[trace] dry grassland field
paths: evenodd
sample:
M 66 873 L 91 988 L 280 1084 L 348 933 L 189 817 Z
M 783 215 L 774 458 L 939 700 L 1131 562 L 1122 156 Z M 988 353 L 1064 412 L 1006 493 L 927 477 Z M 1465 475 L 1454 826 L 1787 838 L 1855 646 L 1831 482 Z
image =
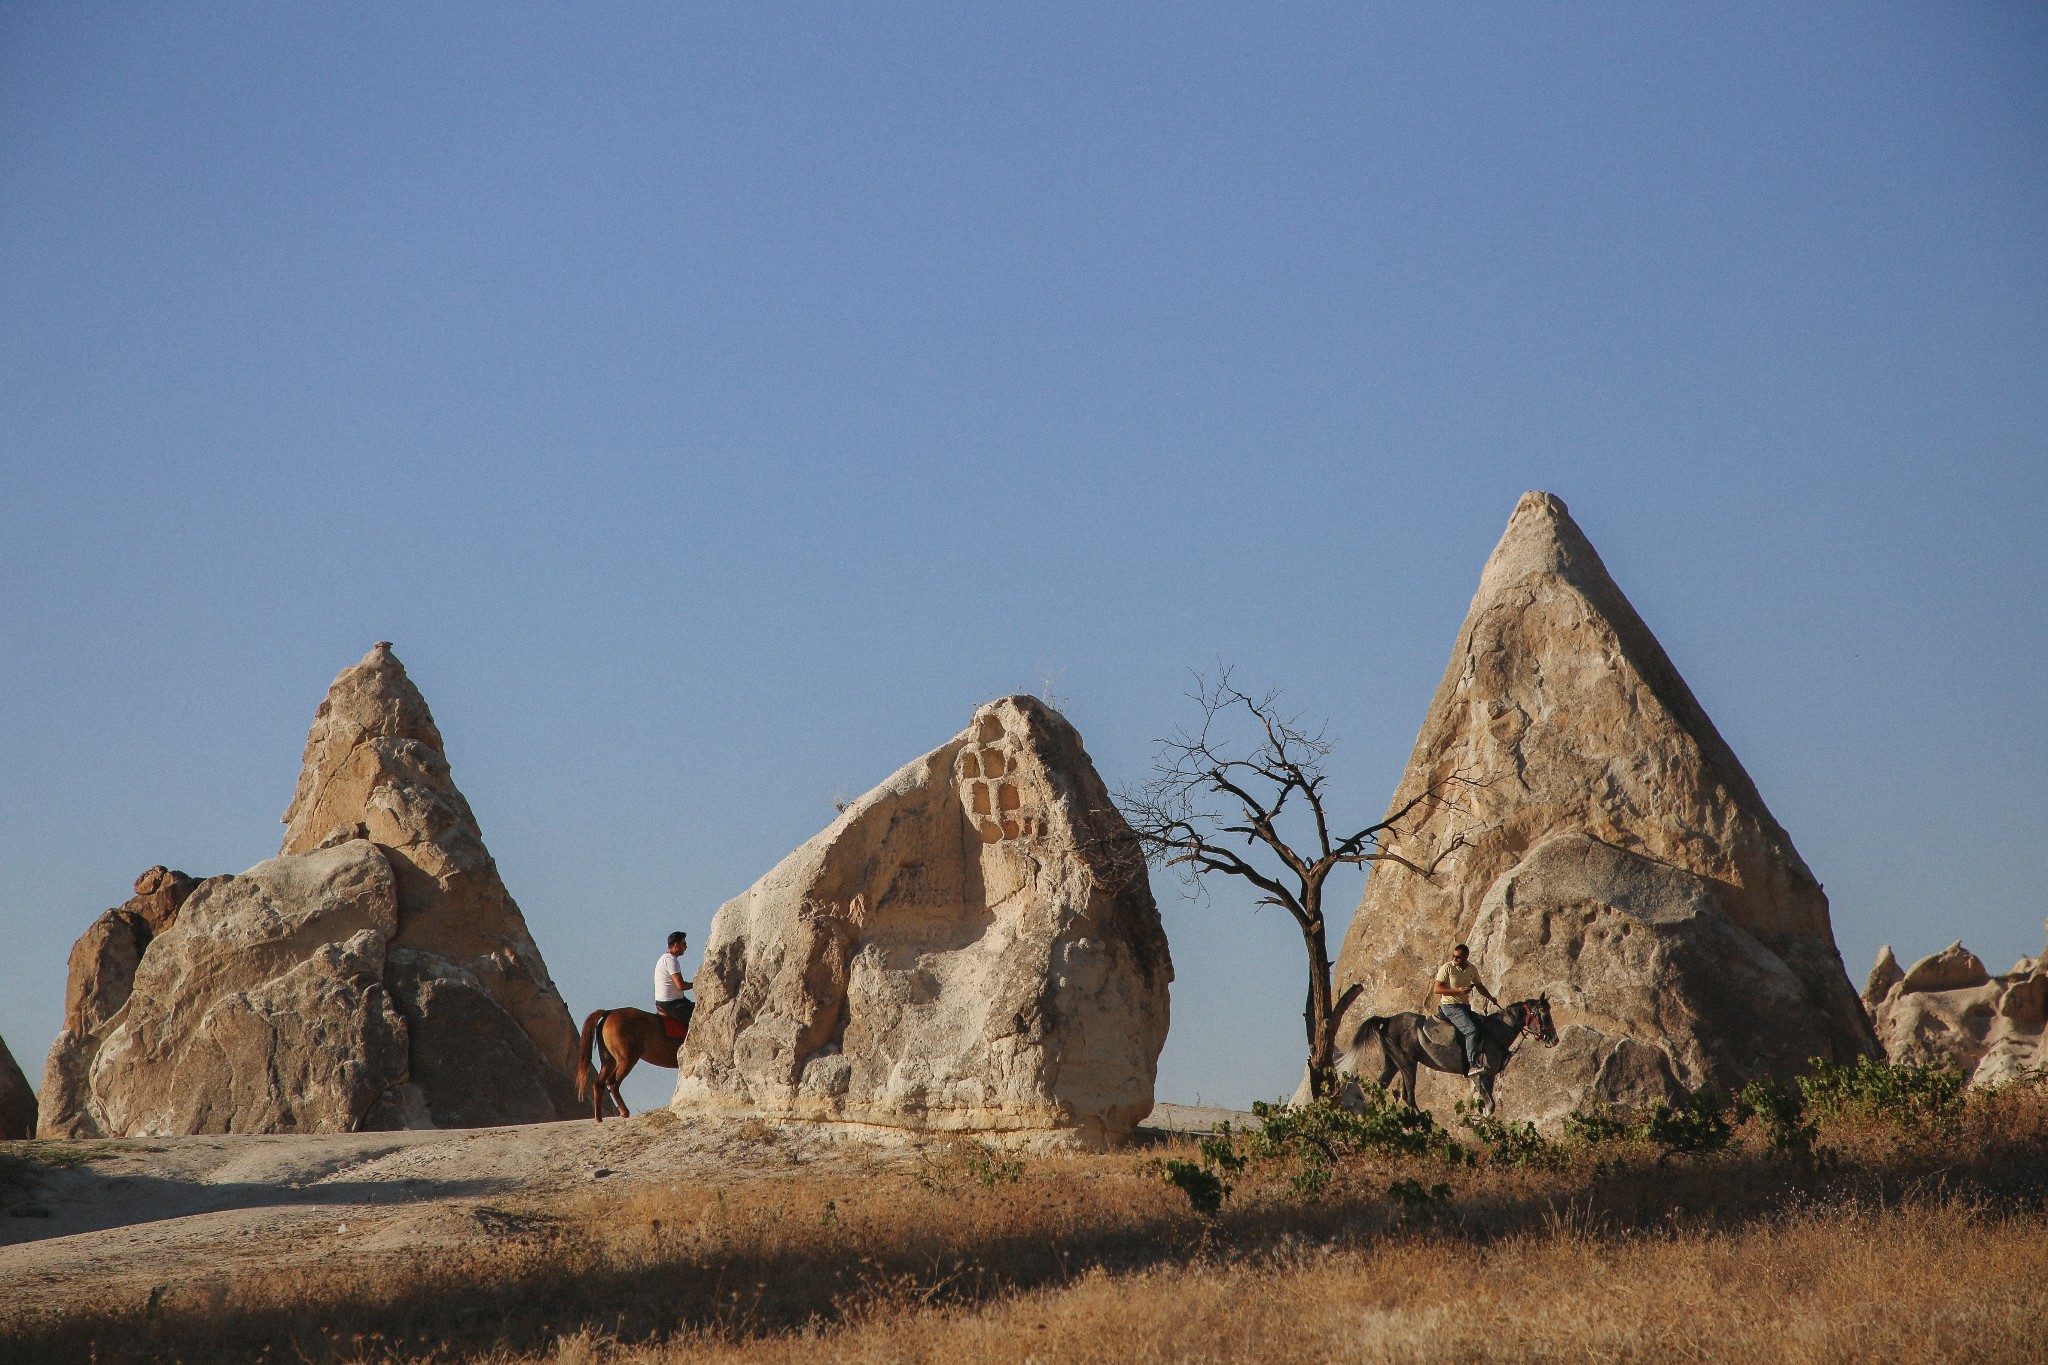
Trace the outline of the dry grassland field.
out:
M 0 1360 L 13 1361 L 1067 1361 L 2039 1361 L 2048 1358 L 2048 1090 L 2034 1082 L 1964 1099 L 1872 1093 L 1832 1109 L 1682 1112 L 1599 1122 L 1553 1142 L 1511 1128 L 1428 1130 L 1384 1107 L 1363 1119 L 1288 1119 L 1225 1142 L 1171 1134 L 1108 1156 L 1028 1155 L 942 1139 L 904 1145 L 797 1125 L 694 1121 L 663 1112 L 630 1120 L 460 1132 L 13 1143 L 0 1152 Z

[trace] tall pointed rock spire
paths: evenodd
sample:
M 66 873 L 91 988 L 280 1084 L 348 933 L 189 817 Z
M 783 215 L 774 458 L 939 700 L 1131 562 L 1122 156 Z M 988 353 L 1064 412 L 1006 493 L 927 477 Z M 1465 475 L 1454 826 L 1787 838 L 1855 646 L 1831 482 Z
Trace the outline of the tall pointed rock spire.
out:
M 337 675 L 310 728 L 295 795 L 286 811 L 282 855 L 301 854 L 357 837 L 377 844 L 397 874 L 398 917 L 385 975 L 411 1029 L 411 1079 L 426 1114 L 443 1127 L 529 1121 L 579 1113 L 573 1092 L 576 1031 L 518 908 L 503 885 L 468 803 L 453 782 L 440 734 L 424 699 L 387 642 L 378 642 L 361 661 Z
M 1825 894 L 1738 760 L 1558 497 L 1524 493 L 1487 565 L 1389 811 L 1443 784 L 1450 800 L 1420 809 L 1388 847 L 1424 864 L 1459 838 L 1465 841 L 1431 880 L 1384 862 L 1375 868 L 1337 961 L 1338 986 L 1359 981 L 1366 991 L 1349 1018 L 1419 1007 L 1435 971 L 1456 941 L 1471 941 L 1480 967 L 1519 994 L 1555 988 L 1559 1024 L 1579 1027 L 1578 1056 L 1555 1057 L 1558 1084 L 1581 1096 L 1625 1100 L 1675 1081 L 1690 1085 L 1791 1068 L 1811 1052 L 1845 1058 L 1874 1050 L 1874 1038 L 1834 945 Z M 1703 964 L 1707 937 L 1725 961 L 1772 977 L 1768 992 L 1745 977 L 1752 1004 L 1768 1016 L 1764 1032 L 1706 1019 L 1717 1008 L 1703 998 L 1731 984 Z M 1684 1020 L 1625 1019 L 1639 983 L 1661 972 Z M 1602 946 L 1644 925 L 1662 957 L 1628 964 Z M 1505 1099 L 1526 1088 L 1512 1076 L 1502 1084 Z

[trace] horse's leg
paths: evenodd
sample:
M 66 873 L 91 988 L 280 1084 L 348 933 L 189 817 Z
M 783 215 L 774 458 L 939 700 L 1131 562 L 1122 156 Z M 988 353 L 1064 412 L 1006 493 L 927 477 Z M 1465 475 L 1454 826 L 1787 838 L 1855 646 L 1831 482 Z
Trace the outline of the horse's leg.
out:
M 1417 1079 L 1415 1063 L 1411 1060 L 1400 1067 L 1400 1094 L 1405 1105 L 1411 1109 L 1417 1109 L 1416 1089 Z

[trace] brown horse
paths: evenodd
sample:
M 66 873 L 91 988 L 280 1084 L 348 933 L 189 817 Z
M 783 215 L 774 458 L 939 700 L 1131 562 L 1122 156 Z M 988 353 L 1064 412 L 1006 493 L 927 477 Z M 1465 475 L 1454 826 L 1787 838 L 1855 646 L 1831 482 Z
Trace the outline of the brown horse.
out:
M 595 1119 L 601 1123 L 604 1098 L 608 1093 L 621 1117 L 631 1117 L 618 1086 L 640 1060 L 666 1068 L 676 1068 L 683 1038 L 669 1036 L 663 1016 L 631 1007 L 597 1010 L 588 1016 L 582 1027 L 576 1076 L 579 1096 L 589 1090 Z M 601 1063 L 592 1087 L 590 1058 L 593 1042 Z

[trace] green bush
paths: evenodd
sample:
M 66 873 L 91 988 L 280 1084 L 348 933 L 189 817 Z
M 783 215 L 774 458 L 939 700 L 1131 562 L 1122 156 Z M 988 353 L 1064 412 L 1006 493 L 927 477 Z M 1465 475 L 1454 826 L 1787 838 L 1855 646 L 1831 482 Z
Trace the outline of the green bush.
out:
M 1214 1214 L 1219 1211 L 1223 1199 L 1233 1187 L 1204 1165 L 1177 1158 L 1160 1160 L 1155 1167 L 1161 1177 L 1181 1190 L 1198 1213 Z
M 1570 1112 L 1562 1122 L 1566 1139 L 1589 1146 L 1632 1140 L 1638 1136 L 1637 1125 L 1630 1116 L 1602 1103 Z
M 1476 1104 L 1461 1100 L 1456 1109 L 1464 1126 L 1474 1134 L 1495 1164 L 1520 1167 L 1549 1167 L 1560 1163 L 1562 1155 L 1553 1144 L 1542 1137 L 1531 1122 L 1505 1122 L 1480 1112 Z
M 1748 1083 L 1735 1096 L 1733 1116 L 1737 1123 L 1755 1122 L 1760 1126 L 1772 1151 L 1802 1157 L 1812 1153 L 1817 1127 L 1806 1119 L 1806 1103 L 1801 1090 L 1778 1079 L 1768 1077 Z
M 1642 1136 L 1666 1149 L 1667 1153 L 1700 1154 L 1719 1150 L 1727 1145 L 1732 1129 L 1726 1114 L 1726 1101 L 1716 1093 L 1704 1088 L 1687 1094 L 1675 1106 L 1661 1101 L 1650 1106 L 1642 1118 Z
M 1383 1086 L 1360 1086 L 1362 1108 L 1356 1112 L 1327 1097 L 1299 1106 L 1255 1101 L 1253 1110 L 1262 1123 L 1259 1132 L 1247 1134 L 1247 1152 L 1251 1157 L 1294 1162 L 1289 1188 L 1300 1198 L 1312 1199 L 1321 1195 L 1332 1179 L 1338 1157 L 1360 1153 L 1412 1156 L 1436 1155 L 1452 1165 L 1470 1162 L 1470 1153 L 1453 1141 L 1429 1113 L 1400 1104 Z
M 1414 1178 L 1404 1178 L 1392 1182 L 1388 1189 L 1388 1199 L 1397 1209 L 1397 1221 L 1404 1226 L 1429 1225 L 1455 1226 L 1461 1219 L 1452 1201 L 1452 1190 L 1448 1184 L 1440 1182 L 1427 1188 Z
M 1953 1131 L 1962 1120 L 1965 1077 L 1955 1068 L 1938 1065 L 1888 1064 L 1863 1056 L 1851 1065 L 1840 1065 L 1818 1057 L 1811 1059 L 1812 1073 L 1799 1081 L 1808 1108 L 1822 1119 L 1857 1118 L 1885 1121 L 1908 1133 Z

